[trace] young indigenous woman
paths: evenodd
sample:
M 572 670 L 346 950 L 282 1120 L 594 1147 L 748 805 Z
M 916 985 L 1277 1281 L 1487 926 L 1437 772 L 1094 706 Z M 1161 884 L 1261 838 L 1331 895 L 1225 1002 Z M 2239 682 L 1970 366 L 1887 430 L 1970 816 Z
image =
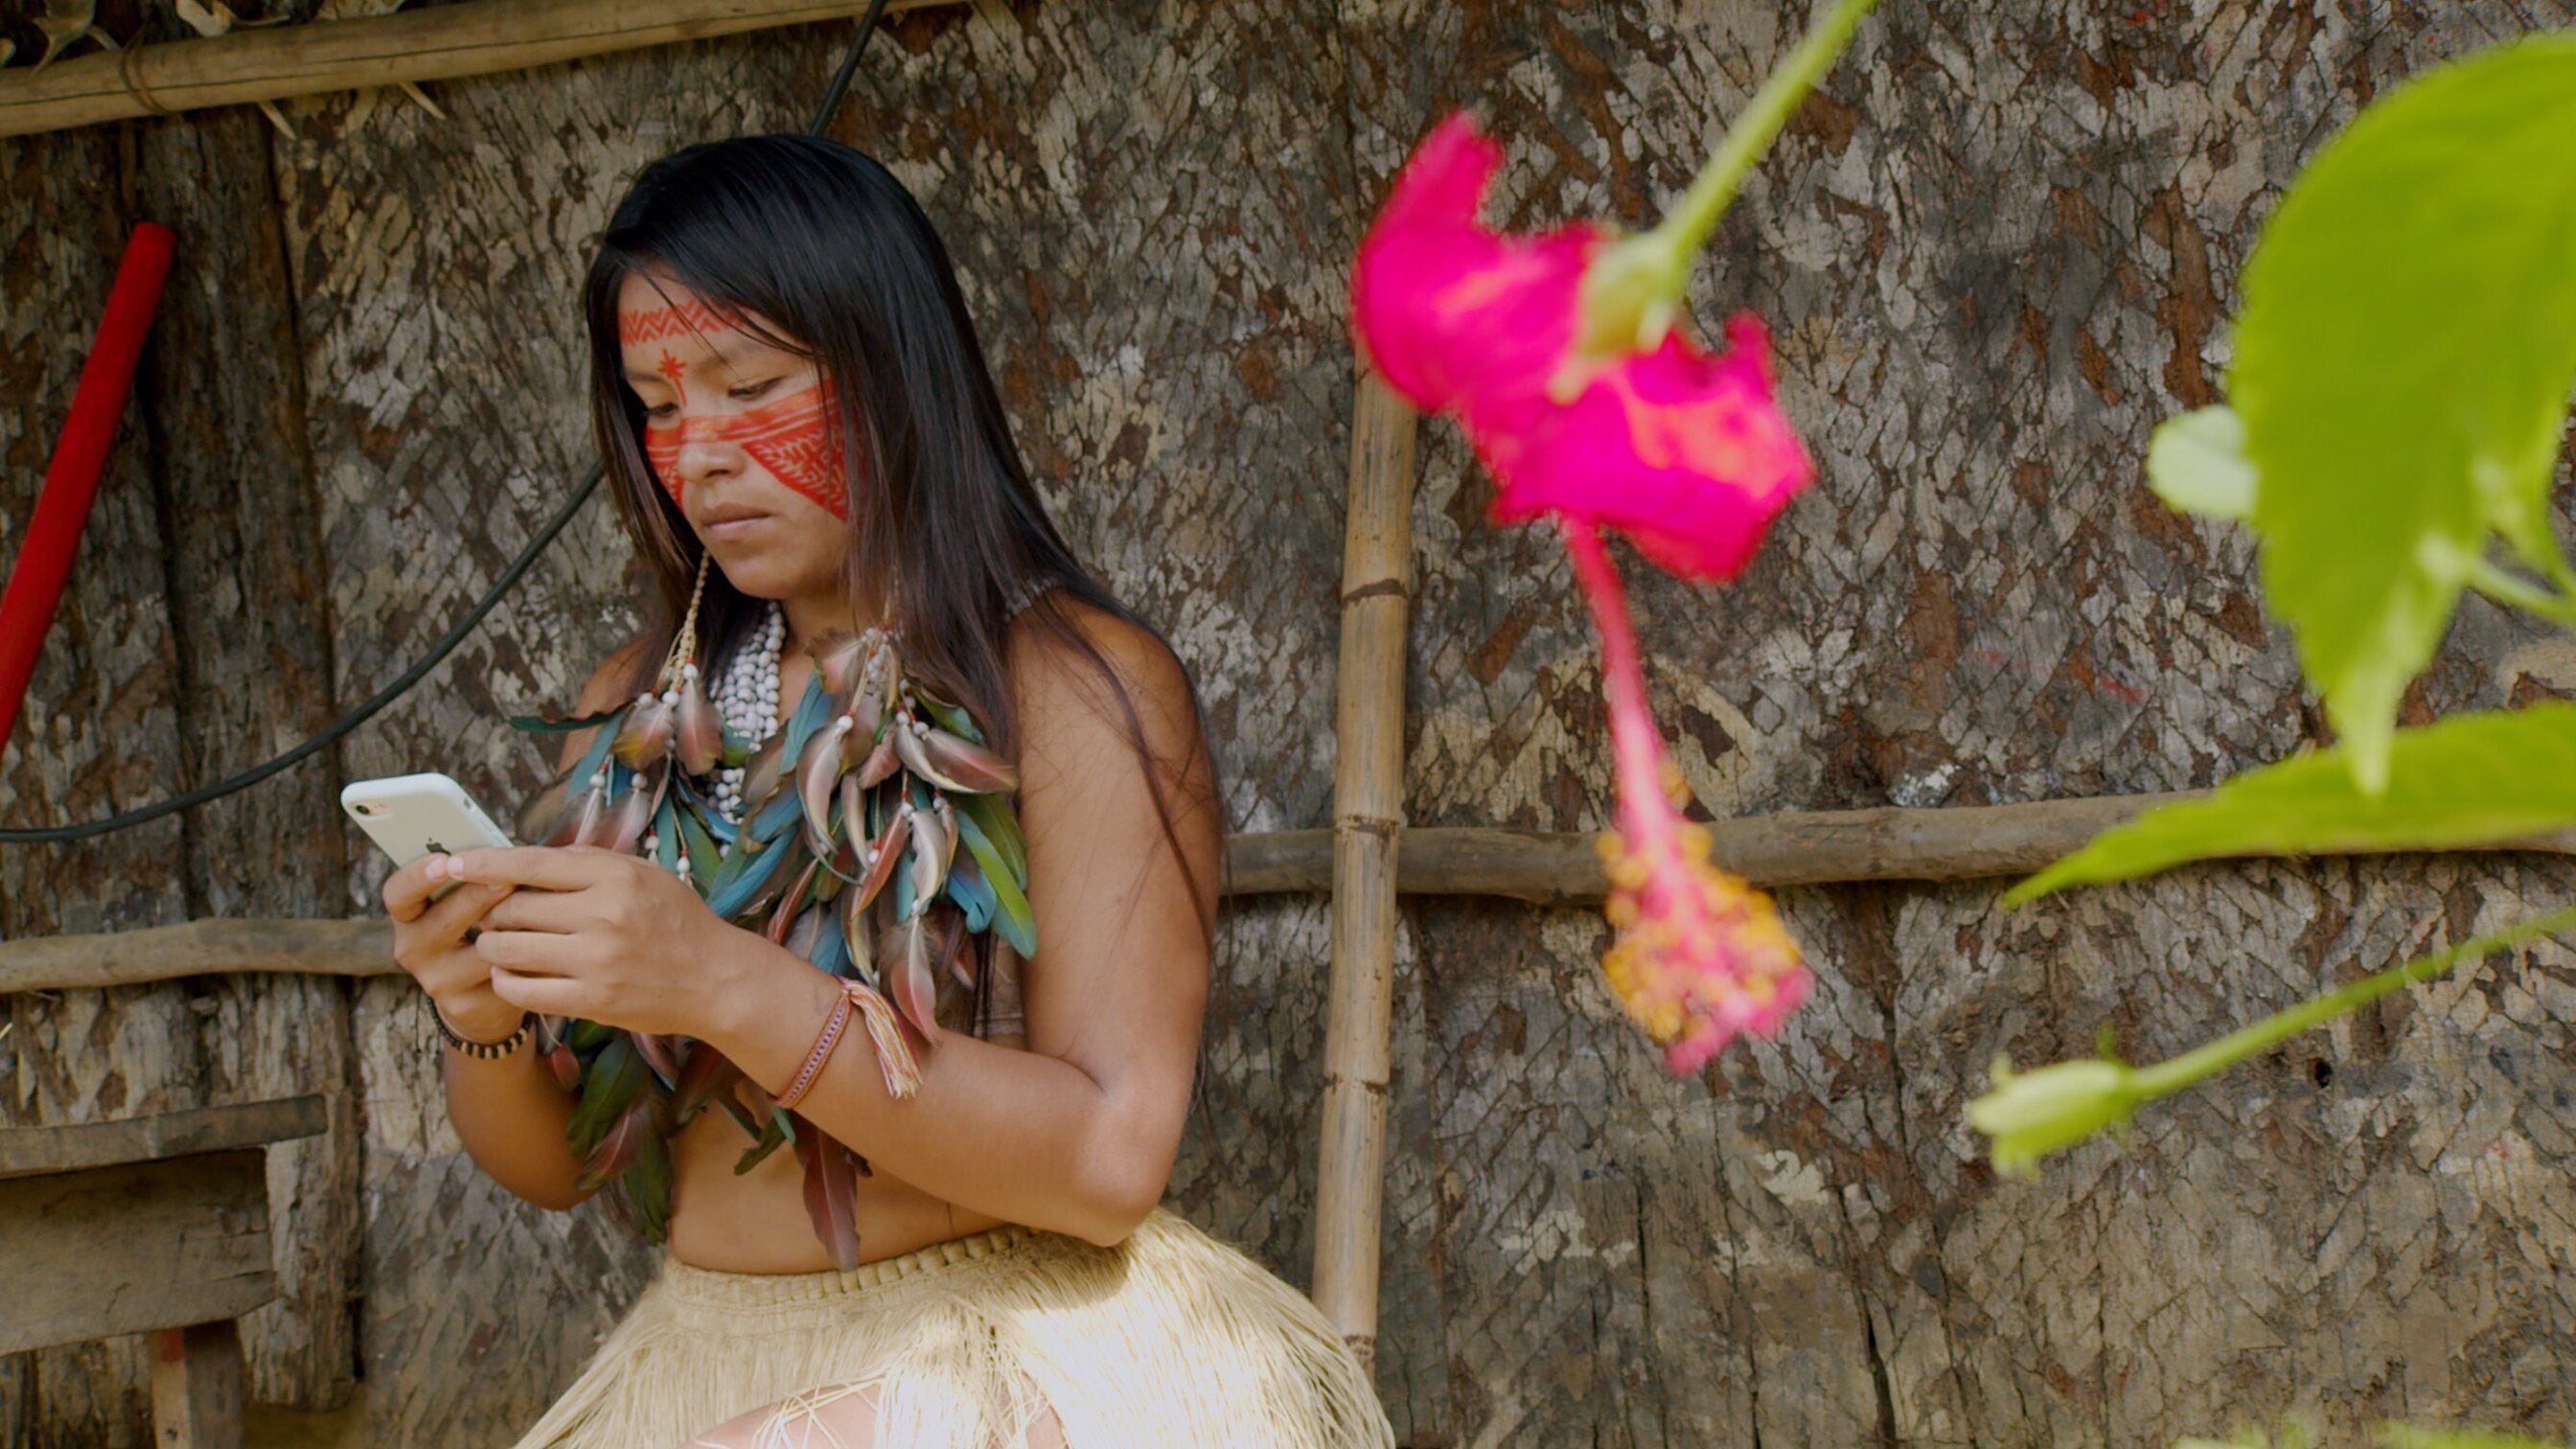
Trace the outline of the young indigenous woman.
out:
M 600 1187 L 668 1245 L 653 1281 L 519 1448 L 554 1446 L 1392 1446 L 1365 1370 L 1309 1301 L 1241 1253 L 1160 1206 L 1193 1085 L 1221 869 L 1221 794 L 1199 697 L 1166 642 L 1081 570 L 1028 482 L 942 243 L 910 194 L 866 154 L 798 135 L 695 146 L 647 167 L 613 214 L 586 284 L 594 425 L 625 524 L 656 586 L 659 625 L 600 665 L 568 720 L 562 779 L 521 828 L 553 843 L 460 851 L 405 866 L 383 888 L 401 962 L 435 1001 L 452 1119 L 469 1152 L 499 1183 L 533 1202 L 568 1210 Z

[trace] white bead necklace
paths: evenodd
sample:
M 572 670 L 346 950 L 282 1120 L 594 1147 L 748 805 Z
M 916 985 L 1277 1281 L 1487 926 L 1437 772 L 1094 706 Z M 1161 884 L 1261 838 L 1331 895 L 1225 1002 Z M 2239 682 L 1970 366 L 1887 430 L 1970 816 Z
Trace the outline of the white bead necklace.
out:
M 756 748 L 777 730 L 780 692 L 779 663 L 786 632 L 783 610 L 775 601 L 766 603 L 762 623 L 728 662 L 712 698 L 725 728 Z M 744 805 L 741 795 L 746 766 L 720 766 L 715 773 L 714 795 L 717 809 L 728 822 L 738 822 Z

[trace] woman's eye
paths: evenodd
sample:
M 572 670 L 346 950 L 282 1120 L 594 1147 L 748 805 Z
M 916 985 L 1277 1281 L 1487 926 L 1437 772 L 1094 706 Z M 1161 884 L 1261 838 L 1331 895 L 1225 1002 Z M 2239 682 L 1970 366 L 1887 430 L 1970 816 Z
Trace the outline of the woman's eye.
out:
M 646 407 L 645 416 L 649 419 L 665 419 L 675 416 L 679 410 L 678 405 L 674 403 L 662 403 Z
M 777 379 L 773 378 L 754 383 L 741 384 L 729 390 L 729 396 L 738 401 L 748 402 L 754 400 L 770 391 L 776 385 Z

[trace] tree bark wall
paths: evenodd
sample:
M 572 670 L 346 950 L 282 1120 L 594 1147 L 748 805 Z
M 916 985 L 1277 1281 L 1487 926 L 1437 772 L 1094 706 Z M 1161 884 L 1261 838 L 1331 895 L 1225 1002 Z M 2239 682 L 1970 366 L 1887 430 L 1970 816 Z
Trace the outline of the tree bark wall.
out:
M 1449 898 L 1410 902 L 1402 940 L 1378 1380 L 1406 1443 L 2154 1444 L 2313 1409 L 2340 1433 L 2391 1414 L 2566 1434 L 2576 1425 L 2574 961 L 2548 946 L 2407 996 L 2147 1116 L 2125 1152 L 2087 1147 L 2032 1184 L 1997 1184 L 1959 1114 L 1998 1049 L 2029 1062 L 2088 1051 L 2102 1022 L 2138 1060 L 2569 891 L 2565 862 L 2495 857 L 2218 866 L 2001 911 L 1993 886 L 1807 888 L 1782 898 L 1821 987 L 1779 1042 L 1736 1049 L 1697 1080 L 1670 1079 L 1599 984 L 1600 915 Z M 1783 392 L 1824 470 L 1745 579 L 1715 592 L 1628 568 L 1662 722 L 1708 811 L 1979 803 L 2202 786 L 2317 737 L 2285 634 L 2264 619 L 2243 534 L 2166 514 L 2137 466 L 2157 420 L 2214 398 L 2236 271 L 2283 181 L 2372 94 L 2431 63 L 2576 14 L 2565 0 L 2154 0 L 2115 7 L 1887 0 L 1737 202 L 1693 285 L 1703 332 L 1738 305 L 1773 323 Z M 11 824 L 134 805 L 265 756 L 393 675 L 477 595 L 577 480 L 586 452 L 574 293 L 585 247 L 634 168 L 688 140 L 802 125 L 849 30 L 835 23 L 437 86 L 444 122 L 392 92 L 291 103 L 284 136 L 247 109 L 0 143 L 1 531 L 23 519 L 126 225 L 147 213 L 181 227 L 181 266 L 28 716 L 0 763 Z M 1403 154 L 1452 105 L 1474 105 L 1509 153 L 1490 214 L 1504 225 L 1650 220 L 1805 22 L 1805 4 L 1378 0 L 1263 5 L 990 2 L 898 18 L 872 48 L 836 133 L 884 158 L 941 226 L 1039 484 L 1074 545 L 1191 663 L 1221 734 L 1235 829 L 1315 825 L 1329 816 L 1334 594 L 1353 372 L 1343 318 L 1346 259 Z M 254 980 L 11 1001 L 0 1056 L 9 1120 L 68 1120 L 310 1089 L 337 1094 L 335 1130 L 272 1164 L 285 1301 L 251 1320 L 254 1395 L 320 1410 L 364 1384 L 366 1443 L 491 1444 L 536 1413 L 640 1285 L 651 1258 L 591 1212 L 541 1214 L 485 1181 L 445 1126 L 423 1005 L 408 984 Z M 383 868 L 331 806 L 337 780 L 435 766 L 504 801 L 540 779 L 540 758 L 500 717 L 553 706 L 634 626 L 624 545 L 595 506 L 448 666 L 337 752 L 236 802 L 85 848 L 0 851 L 0 929 L 16 935 L 233 914 L 371 912 Z M 1413 823 L 1599 829 L 1611 798 L 1595 650 L 1552 535 L 1482 522 L 1487 485 L 1450 425 L 1425 425 L 1408 768 Z M 1231 906 L 1174 1206 L 1305 1282 L 1327 942 L 1321 900 L 1265 897 Z M 145 1443 L 139 1355 L 108 1344 L 0 1367 L 0 1441 Z M 2576 649 L 2474 601 L 2407 707 L 2415 716 L 2576 690 Z

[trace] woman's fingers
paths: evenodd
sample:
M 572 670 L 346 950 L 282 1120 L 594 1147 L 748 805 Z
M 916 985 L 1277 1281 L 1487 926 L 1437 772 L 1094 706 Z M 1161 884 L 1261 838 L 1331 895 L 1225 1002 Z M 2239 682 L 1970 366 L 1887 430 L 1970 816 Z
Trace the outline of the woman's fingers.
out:
M 502 883 L 565 892 L 583 890 L 603 879 L 611 864 L 627 859 L 616 852 L 590 846 L 518 846 L 478 848 L 455 853 L 450 870 L 467 882 Z
M 416 924 L 436 939 L 453 942 L 462 940 L 467 930 L 486 918 L 494 907 L 515 893 L 515 886 L 468 883 L 459 886 L 428 906 L 417 915 Z
M 443 857 L 431 855 L 422 857 L 398 868 L 385 882 L 381 892 L 383 903 L 390 917 L 397 923 L 409 923 L 421 915 L 429 903 L 429 895 L 445 882 L 431 874 L 433 867 Z
M 468 949 L 496 977 L 504 970 L 527 976 L 563 977 L 581 974 L 582 958 L 576 949 L 579 938 L 569 933 L 488 929 L 482 932 Z
M 577 893 L 532 889 L 470 885 L 459 890 L 499 890 L 505 897 L 482 915 L 480 923 L 484 931 L 520 931 L 568 933 L 587 928 L 591 920 Z
M 566 977 L 527 973 L 497 964 L 491 967 L 490 981 L 492 992 L 510 1005 L 550 1015 L 581 1016 L 591 1007 L 585 983 Z

